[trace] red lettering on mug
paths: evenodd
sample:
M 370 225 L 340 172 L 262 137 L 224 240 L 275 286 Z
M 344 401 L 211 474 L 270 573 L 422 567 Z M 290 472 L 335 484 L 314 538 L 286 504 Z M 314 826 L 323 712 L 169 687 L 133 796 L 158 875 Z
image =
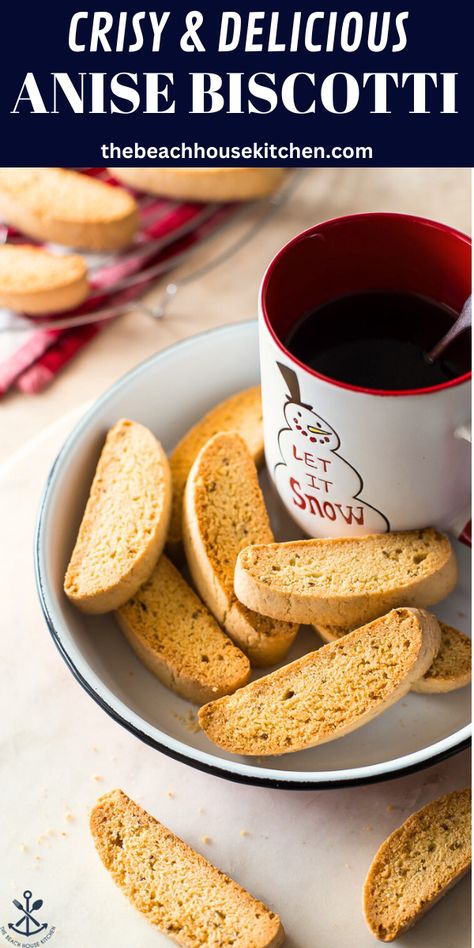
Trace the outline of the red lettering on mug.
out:
M 330 520 L 335 521 L 337 517 L 337 514 L 333 506 L 330 502 L 326 501 L 323 506 L 324 513 Z
M 297 445 L 293 444 L 292 447 L 293 458 L 298 461 L 303 461 L 303 457 L 298 456 L 296 446 Z
M 350 524 L 354 521 L 360 525 L 364 525 L 364 508 L 360 506 L 356 508 L 359 512 L 359 514 L 356 514 L 354 508 L 348 505 L 346 508 L 347 512 L 346 514 L 340 504 L 334 504 L 339 510 L 346 523 Z
M 301 486 L 298 481 L 294 478 L 290 476 L 289 483 L 290 487 L 294 494 L 293 503 L 298 507 L 303 510 L 306 508 L 306 503 L 304 497 L 298 492 L 297 488 L 301 490 Z

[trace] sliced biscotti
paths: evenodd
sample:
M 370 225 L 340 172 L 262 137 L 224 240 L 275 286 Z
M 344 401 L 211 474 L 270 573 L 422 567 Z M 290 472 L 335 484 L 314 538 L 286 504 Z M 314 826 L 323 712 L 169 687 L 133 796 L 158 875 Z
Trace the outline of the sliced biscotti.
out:
M 170 560 L 163 554 L 149 579 L 128 602 L 117 611 L 117 618 L 125 636 L 138 656 L 160 681 L 181 696 L 197 704 L 231 693 L 248 682 L 250 675 L 250 664 L 246 655 L 234 645 Z
M 423 677 L 412 686 L 413 691 L 424 693 L 443 693 L 455 690 L 468 685 L 471 679 L 472 655 L 472 642 L 468 636 L 456 629 L 439 621 L 441 632 L 441 642 L 439 650 L 433 662 Z
M 137 189 L 179 200 L 211 202 L 243 201 L 262 197 L 272 193 L 281 183 L 285 173 L 284 169 L 270 168 L 174 168 L 149 167 L 144 168 L 114 167 L 109 169 L 113 176 L 122 182 Z
M 375 718 L 408 692 L 412 684 L 424 674 L 433 660 L 439 646 L 440 632 L 436 619 L 420 609 L 399 608 L 331 644 L 327 645 L 248 685 L 232 695 L 207 704 L 199 711 L 199 720 L 202 728 L 212 742 L 232 753 L 258 756 L 288 753 L 308 748 L 340 738 Z
M 57 168 L 0 168 L 0 215 L 9 223 L 30 236 L 41 240 L 94 251 L 110 251 L 119 249 L 130 244 L 138 225 L 137 205 L 134 199 L 125 189 L 111 186 L 99 180 L 72 170 Z
M 451 545 L 447 537 L 432 529 L 420 530 L 349 538 L 319 539 L 251 546 L 240 553 L 235 572 L 235 592 L 240 601 L 250 608 L 282 620 L 347 627 L 357 627 L 397 606 L 407 605 L 425 607 L 438 602 L 451 592 L 457 582 L 457 566 Z
M 72 602 L 82 611 L 90 613 L 102 613 L 118 608 L 130 599 L 150 576 L 163 549 L 169 520 L 171 500 L 171 477 L 167 458 L 159 442 L 147 428 L 133 421 L 122 419 L 116 423 L 108 433 L 97 467 L 81 524 L 65 577 L 64 590 Z
M 371 866 L 364 886 L 363 901 L 364 912 L 369 929 L 382 942 L 392 942 L 406 931 L 450 889 L 468 870 L 471 864 L 471 790 L 465 789 L 450 793 L 429 804 L 411 816 L 387 838 L 378 851 Z
M 80 255 L 62 255 L 54 254 L 42 248 L 29 245 L 19 245 L 5 244 L 0 247 L 0 305 L 29 315 L 36 315 L 44 313 L 55 313 L 78 306 L 86 297 L 89 291 L 86 262 Z
M 116 884 L 139 911 L 164 934 L 184 948 L 199 948 L 204 945 L 240 948 L 277 948 L 284 943 L 284 931 L 278 916 L 155 819 L 119 790 L 115 790 L 100 798 L 91 813 L 90 826 L 93 839 L 100 858 Z
M 428 693 L 442 693 L 462 688 L 470 682 L 471 677 L 472 644 L 470 638 L 458 630 L 438 620 L 441 632 L 441 641 L 439 650 L 432 664 L 423 677 L 412 685 L 412 691 Z M 319 625 L 314 629 L 325 643 L 334 641 L 353 630 L 336 626 L 329 626 Z
M 282 658 L 292 643 L 297 631 L 297 625 L 268 619 L 249 610 L 236 599 L 233 589 L 234 568 L 239 551 L 250 542 L 269 541 L 273 538 L 254 463 L 244 439 L 237 432 L 222 432 L 210 439 L 200 452 L 193 465 L 186 484 L 183 512 L 183 536 L 187 561 L 195 584 L 203 600 L 236 643 L 248 654 L 253 664 L 260 666 L 274 664 Z
M 217 405 L 190 429 L 178 443 L 170 457 L 173 486 L 172 511 L 169 532 L 167 540 L 167 549 L 172 558 L 179 559 L 181 551 L 182 531 L 182 508 L 185 485 L 192 466 L 200 450 L 213 435 L 223 431 L 238 431 L 244 439 L 255 463 L 259 464 L 263 457 L 263 438 L 261 392 L 259 385 L 236 393 Z

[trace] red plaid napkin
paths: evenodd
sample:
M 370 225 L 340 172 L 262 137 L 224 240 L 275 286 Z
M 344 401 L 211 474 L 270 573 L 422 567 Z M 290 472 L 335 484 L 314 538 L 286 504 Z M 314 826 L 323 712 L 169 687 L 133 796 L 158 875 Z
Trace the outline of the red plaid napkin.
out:
M 55 316 L 81 315 L 105 308 L 116 308 L 140 296 L 157 278 L 157 272 L 166 261 L 177 260 L 183 252 L 205 238 L 234 212 L 233 205 L 209 205 L 173 202 L 142 195 L 136 195 L 139 207 L 140 227 L 136 240 L 130 250 L 115 257 L 91 258 L 94 269 L 90 276 L 91 290 L 89 298 L 74 311 Z M 0 362 L 0 397 L 13 387 L 26 393 L 39 393 L 49 384 L 65 365 L 101 331 L 108 321 L 94 322 L 67 329 L 42 329 L 40 321 L 32 322 L 32 332 L 17 333 L 10 352 Z M 104 169 L 88 169 L 85 173 L 99 176 L 113 185 L 117 183 Z M 131 281 L 131 285 L 121 286 L 124 280 Z

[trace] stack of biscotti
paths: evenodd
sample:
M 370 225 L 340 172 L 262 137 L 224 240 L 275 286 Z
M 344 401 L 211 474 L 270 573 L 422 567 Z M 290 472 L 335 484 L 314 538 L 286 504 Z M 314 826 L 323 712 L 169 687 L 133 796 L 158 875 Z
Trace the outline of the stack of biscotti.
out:
M 250 545 L 239 554 L 234 575 L 235 591 L 242 605 L 276 619 L 356 630 L 335 636 L 330 644 L 224 698 L 212 702 L 200 710 L 200 724 L 212 741 L 231 753 L 263 755 L 288 753 L 339 738 L 375 717 L 407 691 L 444 691 L 465 684 L 469 678 L 467 640 L 456 630 L 443 626 L 422 608 L 442 600 L 454 587 L 458 576 L 450 540 L 433 529 L 363 537 Z
M 153 433 L 131 421 L 119 421 L 107 436 L 66 576 L 64 589 L 74 605 L 86 612 L 116 611 L 119 626 L 138 657 L 162 683 L 202 708 L 200 722 L 209 739 L 235 753 L 284 754 L 339 737 L 368 721 L 408 691 L 446 692 L 468 683 L 470 676 L 470 643 L 467 637 L 424 610 L 447 596 L 456 583 L 457 567 L 448 538 L 432 529 L 353 538 L 275 543 L 254 465 L 262 456 L 261 402 L 258 388 L 235 394 L 209 412 L 182 438 L 168 460 Z M 300 622 L 313 624 L 329 645 L 250 685 L 251 666 L 264 667 L 282 662 L 294 639 Z M 181 566 L 184 552 L 194 588 L 163 553 L 164 545 Z M 251 739 L 231 733 L 233 715 L 245 720 Z M 402 639 L 413 661 L 400 665 L 397 649 Z
M 36 240 L 92 251 L 107 251 L 120 250 L 132 241 L 138 226 L 138 213 L 135 199 L 124 188 L 111 186 L 99 180 L 72 170 L 60 168 L 0 168 L 0 214 L 6 222 Z M 89 291 L 86 260 L 77 254 L 63 255 L 42 247 L 8 243 L 0 247 L 0 305 L 30 316 L 56 313 L 72 309 L 84 301 Z
M 182 697 L 199 705 L 233 692 L 248 683 L 252 664 L 269 665 L 281 660 L 297 633 L 297 625 L 265 618 L 240 606 L 233 593 L 233 571 L 239 550 L 251 540 L 273 540 L 253 460 L 260 460 L 263 452 L 260 391 L 255 387 L 230 397 L 207 414 L 181 439 L 168 461 L 159 442 L 146 427 L 125 419 L 117 423 L 107 435 L 65 578 L 64 589 L 71 602 L 84 612 L 99 613 L 115 610 L 119 626 L 138 657 L 159 680 Z M 229 609 L 212 595 L 212 577 L 208 589 L 199 582 L 200 564 L 206 563 L 208 580 L 214 565 L 209 566 L 210 551 L 195 551 L 188 547 L 189 563 L 197 593 L 163 552 L 164 544 L 182 562 L 183 495 L 187 480 L 199 490 L 201 464 L 218 465 L 222 446 L 228 454 L 229 469 L 238 475 L 215 488 L 210 505 L 200 505 L 198 539 L 207 537 L 215 510 L 227 536 L 226 545 L 220 544 L 221 560 L 215 570 L 216 584 L 223 578 Z M 184 512 L 185 534 L 191 519 Z M 228 532 L 229 518 L 234 518 L 235 526 Z
M 231 637 L 250 657 L 255 666 L 268 666 L 281 660 L 289 649 L 298 630 L 297 624 L 264 616 L 258 611 L 249 609 L 238 600 L 234 592 L 234 571 L 239 553 L 249 542 L 262 542 L 274 540 L 254 464 L 244 439 L 235 431 L 217 433 L 202 448 L 193 464 L 186 483 L 183 511 L 183 538 L 187 560 L 192 577 L 201 597 Z

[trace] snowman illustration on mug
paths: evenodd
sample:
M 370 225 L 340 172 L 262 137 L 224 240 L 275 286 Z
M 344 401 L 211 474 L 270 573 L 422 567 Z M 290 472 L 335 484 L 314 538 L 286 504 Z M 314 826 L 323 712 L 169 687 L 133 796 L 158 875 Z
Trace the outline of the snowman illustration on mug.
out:
M 278 442 L 281 459 L 274 467 L 274 475 L 277 480 L 284 479 L 289 489 L 292 505 L 315 517 L 315 534 L 337 536 L 346 533 L 349 525 L 351 534 L 365 534 L 387 532 L 391 527 L 384 514 L 371 505 L 361 496 L 364 486 L 362 476 L 339 452 L 341 442 L 338 434 L 330 424 L 320 416 L 314 407 L 302 401 L 298 378 L 293 369 L 281 363 L 276 362 L 288 389 L 283 410 L 286 425 L 278 432 Z

